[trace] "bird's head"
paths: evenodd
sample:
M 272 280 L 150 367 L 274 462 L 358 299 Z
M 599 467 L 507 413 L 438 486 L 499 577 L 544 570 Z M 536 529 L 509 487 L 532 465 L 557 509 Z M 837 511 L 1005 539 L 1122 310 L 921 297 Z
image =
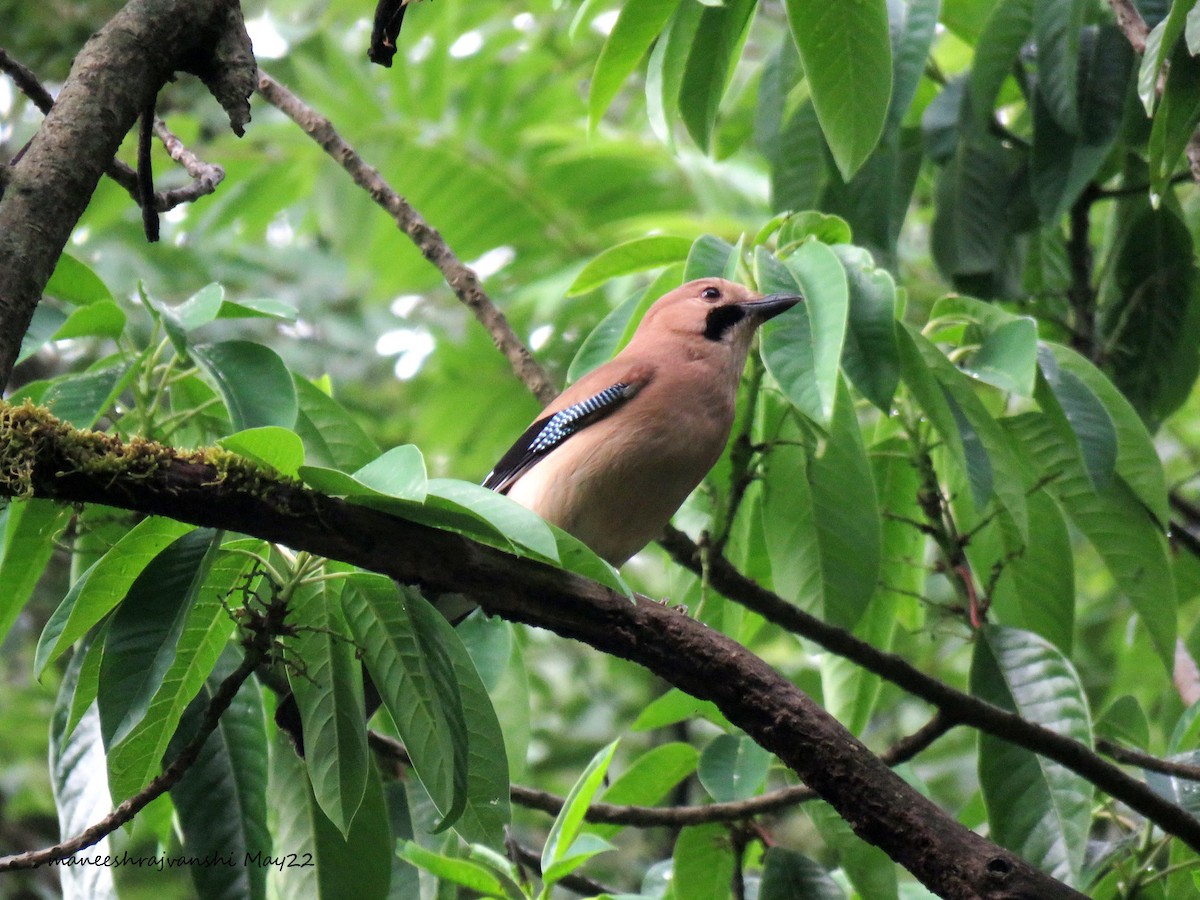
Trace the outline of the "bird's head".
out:
M 799 293 L 778 293 L 765 296 L 743 285 L 719 278 L 704 278 L 689 282 L 661 297 L 650 307 L 639 326 L 638 335 L 653 335 L 674 334 L 736 347 L 748 347 L 750 338 L 757 327 L 767 320 L 789 309 L 804 299 Z

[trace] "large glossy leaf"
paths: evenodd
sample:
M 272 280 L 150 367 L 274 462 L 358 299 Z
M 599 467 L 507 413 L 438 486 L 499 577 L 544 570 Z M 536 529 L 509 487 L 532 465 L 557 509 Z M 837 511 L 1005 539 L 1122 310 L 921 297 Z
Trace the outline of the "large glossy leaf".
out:
M 771 760 L 771 754 L 745 735 L 723 734 L 713 739 L 700 755 L 698 770 L 699 780 L 716 802 L 728 802 L 744 800 L 756 795 L 762 788 Z
M 303 441 L 307 460 L 312 465 L 329 467 L 344 471 L 355 471 L 379 455 L 378 448 L 354 417 L 335 400 L 315 385 L 299 376 L 293 376 L 298 403 L 298 411 L 295 430 Z
M 1041 0 L 1034 4 L 1033 37 L 1037 48 L 1038 84 L 1050 112 L 1061 128 L 1070 133 L 1078 133 L 1080 123 L 1078 93 L 1078 82 L 1080 47 L 1080 36 L 1089 7 L 1089 0 Z
M 900 378 L 899 352 L 895 332 L 896 304 L 896 286 L 889 273 L 874 266 L 868 254 L 842 244 L 834 248 L 845 269 L 849 293 L 849 312 L 842 367 L 853 385 L 872 403 L 884 412 L 890 412 L 892 400 Z
M 721 5 L 706 6 L 701 15 L 684 70 L 678 97 L 680 114 L 689 133 L 703 150 L 709 149 L 721 101 L 746 37 L 750 21 L 757 4 L 755 0 L 729 0 Z
M 610 104 L 621 86 L 679 5 L 680 0 L 627 0 L 597 60 L 590 83 L 588 102 L 590 123 L 594 127 Z
M 222 439 L 218 442 L 221 447 L 274 469 L 283 476 L 296 477 L 300 466 L 304 463 L 304 447 L 302 439 L 295 432 L 276 426 L 261 426 L 241 431 Z
M 151 704 L 171 666 L 190 611 L 214 561 L 221 536 L 210 529 L 196 529 L 177 539 L 150 562 L 130 587 L 108 629 L 99 676 L 98 702 L 105 745 L 109 754 L 110 787 L 116 799 L 125 799 L 146 784 L 145 771 L 157 766 L 161 757 L 147 761 L 138 747 L 122 755 L 120 751 L 150 710 Z M 182 703 L 174 712 L 174 722 L 182 712 Z M 156 708 L 155 715 L 167 715 L 170 711 Z
M 35 499 L 13 499 L 0 510 L 0 585 L 4 586 L 0 594 L 0 641 L 2 641 L 31 595 L 53 553 L 57 541 L 69 520 L 69 510 L 47 500 Z
M 1117 444 L 1116 470 L 1131 489 L 1164 529 L 1168 526 L 1169 516 L 1167 492 L 1163 468 L 1151 437 L 1137 412 L 1121 392 L 1092 364 L 1073 350 L 1058 344 L 1047 344 L 1062 370 L 1075 374 L 1104 405 L 1116 428 Z
M 315 583 L 301 586 L 293 593 L 289 606 L 289 623 L 298 629 L 297 636 L 287 642 L 298 661 L 296 669 L 289 671 L 289 681 L 303 724 L 305 759 L 314 796 L 327 818 L 346 836 L 366 790 L 368 754 L 361 669 L 338 602 L 340 584 Z
M 258 585 L 244 581 L 254 563 L 245 553 L 266 553 L 266 543 L 247 538 L 228 545 L 241 552 L 223 552 L 214 561 L 186 616 L 169 666 L 154 691 L 144 717 L 129 732 L 120 745 L 109 749 L 109 767 L 113 774 L 114 793 L 123 785 L 139 787 L 157 774 L 170 742 L 189 704 L 201 689 L 217 662 L 233 629 L 233 622 L 222 602 L 238 588 L 256 589 Z M 97 666 L 97 684 L 101 672 Z
M 50 725 L 50 776 L 60 833 L 63 838 L 77 835 L 111 812 L 112 803 L 107 784 L 105 755 L 101 738 L 99 714 L 94 704 L 90 704 L 75 726 L 68 727 L 71 705 L 85 654 L 81 651 L 68 665 L 58 692 Z M 64 898 L 75 900 L 108 900 L 117 897 L 112 868 L 92 865 L 59 866 Z M 87 856 L 110 853 L 112 843 L 107 835 L 83 852 Z
M 114 301 L 100 300 L 72 312 L 52 336 L 51 340 L 61 340 L 86 337 L 107 337 L 115 340 L 123 332 L 126 321 L 126 315 Z
M 84 306 L 103 301 L 112 302 L 114 298 L 102 280 L 91 268 L 70 254 L 65 253 L 59 256 L 52 274 L 43 292 L 47 295 L 80 306 Z
M 84 373 L 53 382 L 39 401 L 59 418 L 77 428 L 91 429 L 128 386 L 136 371 L 129 361 Z
M 296 391 L 291 374 L 279 356 L 267 346 L 246 341 L 227 341 L 191 347 L 191 352 L 207 372 L 222 395 L 235 431 L 262 426 L 277 426 L 290 429 L 296 425 L 297 411 Z
M 89 630 L 117 605 L 146 566 L 171 543 L 190 531 L 192 527 L 169 519 L 150 517 L 137 524 L 92 567 L 73 584 L 67 595 L 48 621 L 39 640 L 35 656 L 34 670 L 40 674 L 46 666 Z
M 827 847 L 834 850 L 838 862 L 860 897 L 875 900 L 899 900 L 899 891 L 897 877 L 897 868 L 884 851 L 865 841 L 853 832 L 849 824 L 826 803 L 815 803 L 809 811 Z
M 303 764 L 282 732 L 277 732 L 271 748 L 271 765 L 268 790 L 275 823 L 274 834 L 276 839 L 272 854 L 252 855 L 249 863 L 274 870 L 270 878 L 282 900 L 383 900 L 388 896 L 393 845 L 379 772 L 372 763 L 361 806 L 347 837 L 325 816 L 313 795 Z
M 435 853 L 410 840 L 399 846 L 398 852 L 402 858 L 412 864 L 430 872 L 443 882 L 458 885 L 481 896 L 492 897 L 504 897 L 520 900 L 526 896 L 514 882 L 491 867 L 469 860 Z
M 927 60 L 936 32 L 941 0 L 913 0 L 905 4 L 888 4 L 893 46 L 893 78 L 892 91 L 887 114 L 885 132 L 899 127 L 914 100 L 919 82 L 925 71 Z
M 803 63 L 817 113 L 834 159 L 844 178 L 850 178 L 873 150 L 882 132 L 892 92 L 892 55 L 888 29 L 887 6 L 884 0 L 850 0 L 834 5 L 816 0 L 789 0 L 786 4 L 790 26 Z
M 1160 76 L 1164 65 L 1185 29 L 1188 15 L 1197 0 L 1181 0 L 1171 3 L 1168 15 L 1155 25 L 1148 36 L 1138 74 L 1138 94 L 1148 115 L 1152 115 L 1158 98 Z
M 1013 64 L 1022 47 L 1028 40 L 1033 28 L 1033 11 L 1036 0 L 999 0 L 991 9 L 976 47 L 969 79 L 969 98 L 976 125 L 983 126 L 992 118 L 995 104 L 1003 83 L 1013 73 Z
M 1148 146 L 1151 187 L 1153 194 L 1161 196 L 1167 192 L 1170 179 L 1200 119 L 1200 60 L 1193 56 L 1181 40 L 1170 54 L 1170 64 L 1166 83 L 1159 106 L 1155 113 Z
M 390 579 L 359 574 L 349 579 L 341 598 L 347 622 L 386 707 L 406 745 L 416 773 L 440 812 L 439 830 L 455 823 L 462 814 L 468 801 L 469 738 L 462 699 L 448 645 L 458 641 L 448 623 L 413 590 L 400 590 Z
M 1052 400 L 1043 389 L 1038 398 L 1043 410 L 1053 417 L 1063 416 L 1073 438 L 1078 444 L 1083 462 L 1093 485 L 1100 491 L 1106 486 L 1115 469 L 1118 456 L 1117 430 L 1112 418 L 1101 401 L 1086 383 L 1071 371 L 1060 366 L 1052 351 L 1047 347 L 1042 347 L 1037 354 L 1045 388 L 1052 394 Z
M 385 507 L 388 500 L 411 501 L 419 504 L 425 499 L 427 488 L 427 476 L 423 458 L 418 448 L 411 444 L 393 448 L 350 475 L 336 470 L 313 466 L 301 466 L 298 471 L 299 477 L 316 490 L 335 496 L 345 496 L 359 502 L 369 499 L 383 500 Z
M 257 900 L 266 896 L 267 867 L 249 864 L 247 859 L 271 855 L 271 837 L 267 824 L 268 747 L 262 696 L 254 678 L 245 681 L 183 778 L 170 791 L 183 837 L 182 850 L 185 855 L 212 860 L 234 859 L 237 865 L 189 866 L 189 871 L 201 897 L 237 896 Z M 230 648 L 221 658 L 195 701 L 190 705 L 167 754 L 172 759 L 194 735 L 209 701 L 222 680 L 230 675 L 239 662 L 238 654 Z
M 1168 674 L 1173 670 L 1176 632 L 1176 594 L 1165 538 L 1140 501 L 1121 477 L 1114 477 L 1102 492 L 1093 487 L 1075 450 L 1052 420 L 1042 414 L 1028 413 L 1001 420 L 1048 480 L 1046 488 L 1059 502 L 1073 524 L 1086 536 L 1100 555 L 1116 583 L 1138 613 Z
M 1108 359 L 1112 379 L 1152 428 L 1184 402 L 1200 368 L 1200 278 L 1193 260 L 1191 235 L 1177 214 L 1165 206 L 1153 210 L 1148 203 L 1134 209 L 1125 224 L 1123 239 L 1116 251 L 1111 282 L 1102 294 L 1103 308 L 1100 320 L 1102 338 L 1110 349 Z
M 685 260 L 690 250 L 692 242 L 689 238 L 666 235 L 656 235 L 622 243 L 601 253 L 585 266 L 567 291 L 569 296 L 585 293 L 598 287 L 614 277 L 630 274 Z
M 849 312 L 849 293 L 846 272 L 836 254 L 822 242 L 804 242 L 779 268 L 765 250 L 757 247 L 755 259 L 760 290 L 767 292 L 800 290 L 805 302 L 765 325 L 762 341 L 763 357 L 768 369 L 792 402 L 814 421 L 827 425 L 833 414 L 840 362 L 846 335 Z
M 607 804 L 652 806 L 662 800 L 677 784 L 696 770 L 700 755 L 692 745 L 679 742 L 672 742 L 654 747 L 634 760 L 604 791 L 601 799 Z M 610 838 L 622 829 L 622 825 L 594 825 L 591 830 L 602 837 Z
M 782 846 L 775 846 L 768 849 L 764 857 L 764 870 L 758 900 L 790 900 L 801 897 L 811 900 L 846 900 L 846 895 L 824 868 L 807 856 Z
M 1087 845 L 1094 788 L 1084 778 L 1033 752 L 984 733 L 980 737 L 979 774 L 987 809 L 992 837 L 1060 880 L 1077 884 Z M 1091 725 L 1086 698 L 1075 672 L 1066 658 L 1038 636 L 1015 629 L 987 626 L 976 643 L 971 673 L 971 690 L 975 695 L 1090 746 Z
M 1032 193 L 1043 222 L 1054 223 L 1065 213 L 1095 176 L 1108 155 L 1122 119 L 1126 86 L 1133 63 L 1132 49 L 1124 35 L 1114 26 L 1084 28 L 1080 37 L 1080 70 L 1078 88 L 1078 128 L 1073 131 L 1065 129 L 1053 112 L 1045 94 L 1053 89 L 1040 80 L 1032 103 L 1034 136 L 1030 157 Z
M 879 507 L 849 392 L 842 386 L 827 442 L 820 453 L 808 457 L 804 448 L 788 441 L 774 447 L 765 464 L 774 489 L 764 493 L 762 516 L 774 587 L 798 604 L 844 627 L 852 628 L 861 617 L 876 586 L 880 563 L 881 539 Z
M 705 7 L 693 2 L 682 2 L 677 8 L 662 36 L 656 43 L 647 65 L 645 90 L 648 116 L 652 127 L 661 141 L 673 147 L 675 125 L 678 119 L 680 87 L 683 79 L 685 66 Z
M 735 863 L 728 831 L 722 824 L 711 823 L 683 827 L 676 840 L 673 855 L 673 884 L 675 896 L 693 898 L 697 900 L 724 900 L 728 897 Z

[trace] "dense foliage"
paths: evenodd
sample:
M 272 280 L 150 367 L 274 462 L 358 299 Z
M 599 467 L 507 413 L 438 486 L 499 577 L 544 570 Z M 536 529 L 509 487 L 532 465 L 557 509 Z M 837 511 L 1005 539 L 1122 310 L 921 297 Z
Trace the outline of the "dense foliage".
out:
M 675 518 L 710 563 L 720 557 L 785 599 L 950 685 L 1101 750 L 1197 763 L 1200 459 L 1200 278 L 1194 252 L 1200 220 L 1190 162 L 1200 113 L 1200 7 L 1192 0 L 762 0 L 435 1 L 408 10 L 394 69 L 367 66 L 368 10 L 361 0 L 244 2 L 260 65 L 324 116 L 479 272 L 491 296 L 560 384 L 576 379 L 620 348 L 650 301 L 688 278 L 721 274 L 765 291 L 802 291 L 807 303 L 767 325 L 746 372 L 731 450 Z M 929 893 L 819 800 L 679 827 L 586 823 L 587 803 L 688 806 L 749 800 L 794 784 L 796 778 L 722 715 L 627 662 L 547 633 L 476 615 L 454 630 L 414 591 L 382 577 L 244 536 L 104 507 L 17 496 L 0 511 L 0 854 L 29 850 L 73 835 L 143 789 L 195 734 L 209 701 L 242 660 L 241 629 L 286 602 L 289 630 L 257 677 L 245 682 L 184 780 L 99 845 L 100 853 L 236 860 L 179 871 L 83 866 L 0 873 L 0 889 L 77 896 L 338 896 L 454 896 L 455 884 L 498 898 L 617 890 L 648 897 L 923 897 Z M 539 408 L 434 266 L 297 126 L 257 96 L 247 136 L 231 138 L 212 99 L 187 78 L 162 93 L 158 111 L 189 148 L 227 173 L 216 193 L 166 213 L 161 244 L 145 244 L 139 210 L 113 181 L 102 181 L 39 305 L 6 401 L 39 404 L 70 425 L 192 450 L 231 478 L 289 476 L 317 489 L 672 602 L 765 658 L 878 753 L 925 724 L 933 707 L 848 660 L 724 597 L 707 577 L 652 546 L 617 574 L 585 548 L 476 484 Z M 903 777 L 968 826 L 1095 898 L 1188 898 L 1200 887 L 1199 853 L 1035 748 L 959 726 L 900 766 Z M 116 4 L 4 4 L 4 49 L 53 84 Z M 10 160 L 38 127 L 41 114 L 0 76 L 0 159 Z M 404 740 L 406 763 L 365 734 L 360 658 L 385 695 L 372 729 Z M 1191 813 L 1200 811 L 1193 784 L 1145 762 L 1130 772 Z M 306 728 L 304 760 L 272 723 L 278 689 L 291 688 Z M 509 780 L 564 795 L 556 820 L 509 788 Z M 187 180 L 156 156 L 160 189 Z M 18 470 L 21 448 L 11 441 L 0 460 Z

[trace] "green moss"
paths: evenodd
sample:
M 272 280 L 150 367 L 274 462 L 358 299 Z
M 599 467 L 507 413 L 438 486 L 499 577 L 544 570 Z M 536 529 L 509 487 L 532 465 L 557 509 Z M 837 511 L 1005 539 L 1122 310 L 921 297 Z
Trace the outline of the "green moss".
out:
M 0 494 L 17 497 L 34 496 L 37 475 L 83 474 L 99 478 L 141 480 L 156 477 L 173 464 L 205 465 L 215 473 L 208 483 L 269 501 L 273 491 L 292 480 L 283 478 L 251 461 L 219 448 L 183 451 L 138 437 L 125 441 L 115 436 L 93 431 L 75 429 L 55 417 L 47 410 L 27 402 L 20 407 L 0 402 Z

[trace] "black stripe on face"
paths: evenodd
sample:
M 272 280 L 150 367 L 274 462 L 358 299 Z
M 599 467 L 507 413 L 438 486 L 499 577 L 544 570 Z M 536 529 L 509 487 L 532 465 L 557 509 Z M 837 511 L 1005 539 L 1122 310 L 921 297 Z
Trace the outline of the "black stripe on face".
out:
M 736 304 L 712 308 L 708 313 L 706 317 L 704 336 L 707 340 L 720 341 L 729 330 L 746 316 L 746 311 Z

